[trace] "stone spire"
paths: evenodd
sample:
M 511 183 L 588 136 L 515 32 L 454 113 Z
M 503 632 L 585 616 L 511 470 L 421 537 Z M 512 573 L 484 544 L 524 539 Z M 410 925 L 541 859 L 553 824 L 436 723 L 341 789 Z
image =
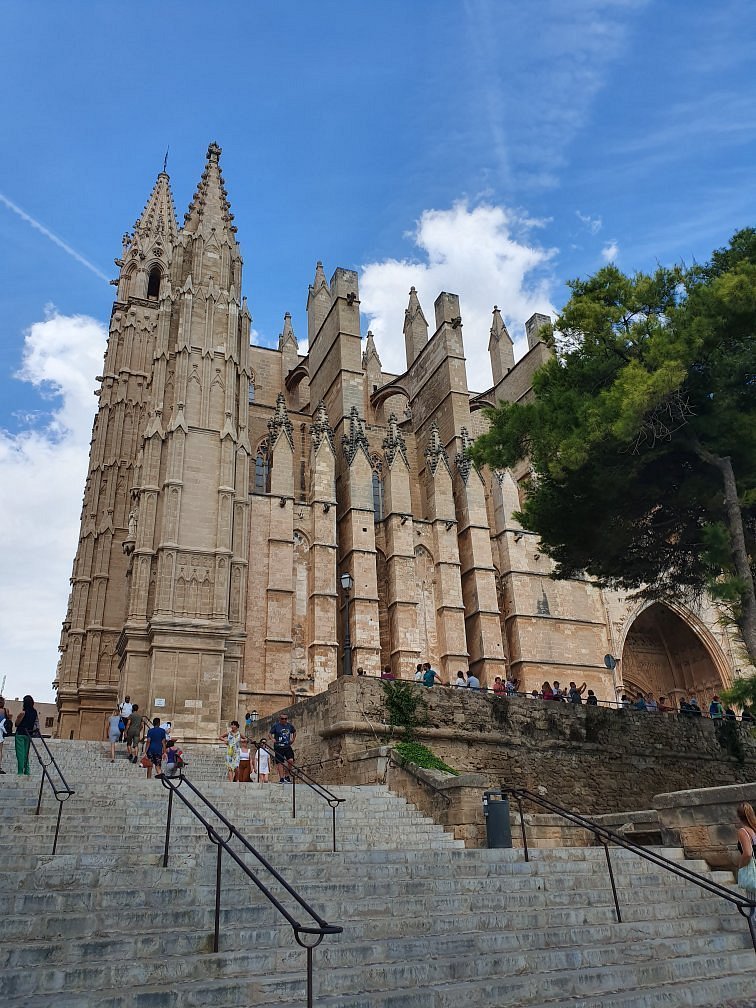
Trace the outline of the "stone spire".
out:
M 362 358 L 362 363 L 363 369 L 367 369 L 368 364 L 373 358 L 380 370 L 381 362 L 375 346 L 373 333 L 369 330 L 367 333 L 366 346 Z
M 383 442 L 383 448 L 390 468 L 392 466 L 397 455 L 401 455 L 405 463 L 409 465 L 407 455 L 406 444 L 402 434 L 398 428 L 398 422 L 396 414 L 392 413 L 389 418 L 389 430 L 387 435 Z
M 473 442 L 466 427 L 462 427 L 460 435 L 461 445 L 460 450 L 455 457 L 455 463 L 460 473 L 465 484 L 468 482 L 469 476 L 473 466 L 470 450 Z
M 498 385 L 514 365 L 514 352 L 513 343 L 501 315 L 499 308 L 495 305 L 493 309 L 493 316 L 488 346 L 491 362 L 494 386 Z
M 352 406 L 349 418 L 349 433 L 342 436 L 342 444 L 349 467 L 353 463 L 356 456 L 361 449 L 364 453 L 369 463 L 369 444 L 364 429 L 364 422 L 356 406 Z
M 174 203 L 170 187 L 170 180 L 167 173 L 161 172 L 158 177 L 148 200 L 140 217 L 134 225 L 133 236 L 143 241 L 150 241 L 161 240 L 165 243 L 171 243 L 175 240 L 177 233 L 177 224 Z
M 282 332 L 279 334 L 278 349 L 280 352 L 289 344 L 293 344 L 295 350 L 298 350 L 297 342 L 291 322 L 291 314 L 287 311 L 284 316 L 284 323 Z
M 328 441 L 332 450 L 334 450 L 334 441 L 333 430 L 330 425 L 324 401 L 321 400 L 316 409 L 313 422 L 310 430 L 313 447 L 317 451 L 324 439 Z
M 449 465 L 447 452 L 441 442 L 438 425 L 434 422 L 431 426 L 431 435 L 429 443 L 425 450 L 424 454 L 431 471 L 434 476 L 440 463 L 449 471 Z
M 409 368 L 428 341 L 428 325 L 423 313 L 417 294 L 416 289 L 413 285 L 410 290 L 408 307 L 405 311 L 404 331 L 407 367 Z
M 285 435 L 291 448 L 293 449 L 293 426 L 288 414 L 286 407 L 285 396 L 280 392 L 277 397 L 275 411 L 272 419 L 268 421 L 268 427 L 270 434 L 270 444 L 273 448 L 283 432 Z
M 213 231 L 220 240 L 221 235 L 226 235 L 232 244 L 236 243 L 235 234 L 237 229 L 233 222 L 233 217 L 227 197 L 227 192 L 219 164 L 221 149 L 215 141 L 208 146 L 206 164 L 201 179 L 184 219 L 184 231 L 191 234 L 200 232 L 209 237 Z
M 330 289 L 326 280 L 322 262 L 317 261 L 313 283 L 309 286 L 306 310 L 308 317 L 308 338 L 311 349 L 313 341 L 330 309 L 332 300 Z

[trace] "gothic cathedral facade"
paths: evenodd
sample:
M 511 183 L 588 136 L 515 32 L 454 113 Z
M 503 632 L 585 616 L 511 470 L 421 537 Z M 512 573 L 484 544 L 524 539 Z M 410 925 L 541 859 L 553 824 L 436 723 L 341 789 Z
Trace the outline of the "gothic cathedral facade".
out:
M 357 272 L 339 267 L 328 281 L 319 262 L 307 296 L 307 353 L 301 352 L 287 312 L 276 349 L 250 345 L 250 316 L 242 291 L 242 260 L 220 166 L 220 147 L 212 143 L 199 185 L 179 229 L 167 174 L 161 173 L 132 234 L 125 234 L 97 407 L 57 679 L 60 737 L 101 738 L 103 715 L 126 693 L 150 716 L 168 718 L 183 739 L 214 740 L 227 722 L 252 709 L 264 715 L 323 689 L 341 673 L 347 612 L 353 664 L 376 676 L 386 665 L 399 677 L 412 678 L 418 661 L 430 661 L 447 683 L 459 669 L 474 671 L 484 685 L 509 675 L 529 691 L 547 680 L 587 682 L 602 699 L 614 701 L 622 688 L 678 695 L 714 690 L 733 677 L 735 645 L 710 609 L 641 604 L 583 581 L 555 582 L 535 537 L 515 521 L 526 471 L 479 472 L 469 460 L 469 444 L 486 426 L 484 407 L 530 396 L 533 373 L 550 352 L 538 334 L 546 318 L 535 314 L 526 325 L 528 349 L 518 362 L 500 311 L 494 308 L 489 345 L 494 386 L 481 394 L 468 390 L 459 297 L 442 291 L 436 300 L 431 328 L 413 287 L 405 314 L 406 372 L 385 374 L 371 332 L 362 339 Z M 339 581 L 347 572 L 353 581 L 348 601 Z M 614 671 L 604 665 L 605 654 L 620 660 Z

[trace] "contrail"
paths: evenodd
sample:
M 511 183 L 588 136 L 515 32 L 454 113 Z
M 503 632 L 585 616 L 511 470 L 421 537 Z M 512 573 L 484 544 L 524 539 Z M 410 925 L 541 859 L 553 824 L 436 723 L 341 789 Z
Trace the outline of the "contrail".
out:
M 79 253 L 38 221 L 1 193 L 0 194 L 0 201 L 12 211 L 55 244 L 70 256 L 86 267 L 99 278 L 106 282 L 110 279 L 95 266 Z

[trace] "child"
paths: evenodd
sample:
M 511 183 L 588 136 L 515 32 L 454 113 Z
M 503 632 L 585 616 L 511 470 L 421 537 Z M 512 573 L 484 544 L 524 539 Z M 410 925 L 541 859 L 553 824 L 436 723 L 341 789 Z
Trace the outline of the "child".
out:
M 254 767 L 258 782 L 263 783 L 268 783 L 269 765 L 269 753 L 263 748 L 258 748 L 256 754 Z
M 250 745 L 246 738 L 243 738 L 240 744 L 240 758 L 239 765 L 236 772 L 236 782 L 250 782 L 251 778 L 251 768 Z
M 168 742 L 168 747 L 166 751 L 166 771 L 168 777 L 174 777 L 179 769 L 183 767 L 184 763 L 181 750 L 177 746 L 177 741 L 172 739 Z

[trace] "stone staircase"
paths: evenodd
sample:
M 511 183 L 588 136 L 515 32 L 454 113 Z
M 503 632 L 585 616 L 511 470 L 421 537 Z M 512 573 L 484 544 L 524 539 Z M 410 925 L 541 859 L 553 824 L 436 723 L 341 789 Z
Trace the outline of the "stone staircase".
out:
M 494 1008 L 505 1006 L 599 1008 L 666 1008 L 721 1005 L 730 998 L 750 998 L 756 990 L 756 959 L 745 922 L 730 905 L 620 849 L 612 852 L 625 924 L 616 924 L 602 848 L 536 848 L 527 864 L 518 850 L 469 850 L 382 786 L 331 789 L 348 800 L 337 812 L 337 853 L 331 853 L 331 810 L 302 787 L 297 787 L 297 819 L 292 819 L 289 786 L 225 783 L 220 749 L 187 746 L 188 775 L 329 922 L 343 926 L 344 934 L 325 938 L 315 952 L 315 1003 L 326 1008 Z M 46 795 L 41 817 L 33 817 L 39 778 L 3 777 L 4 821 L 0 837 L 0 873 L 4 896 L 0 927 L 0 988 L 4 1008 L 29 1005 L 40 998 L 57 1008 L 234 1008 L 263 1005 L 300 1008 L 305 1001 L 304 952 L 295 944 L 290 927 L 229 859 L 224 859 L 220 953 L 212 954 L 215 854 L 201 825 L 175 801 L 169 867 L 161 868 L 167 792 L 120 756 L 112 765 L 98 743 L 51 743 L 75 794 L 65 805 L 57 856 L 50 856 L 57 808 Z M 665 849 L 665 854 L 682 860 L 682 852 Z M 710 876 L 731 883 L 727 872 Z M 704 862 L 686 862 L 705 873 Z

